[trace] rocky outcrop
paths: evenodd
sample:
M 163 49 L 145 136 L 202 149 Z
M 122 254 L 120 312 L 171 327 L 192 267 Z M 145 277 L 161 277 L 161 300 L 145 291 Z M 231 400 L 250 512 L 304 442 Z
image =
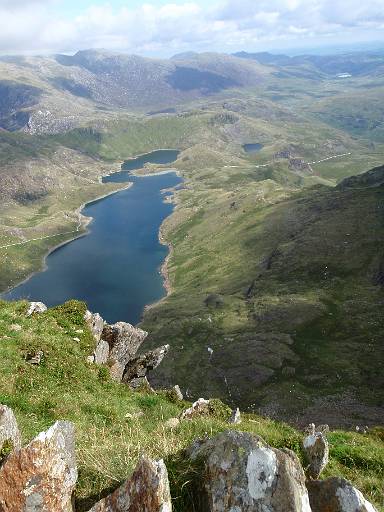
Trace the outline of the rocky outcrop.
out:
M 127 363 L 135 356 L 138 349 L 146 338 L 148 333 L 140 329 L 133 327 L 131 324 L 123 322 L 119 322 L 113 325 L 105 324 L 102 334 L 102 339 L 108 343 L 109 347 L 109 353 L 108 362 L 111 368 L 111 375 L 114 380 L 121 381 Z
M 29 305 L 26 315 L 28 317 L 33 315 L 34 314 L 39 314 L 44 312 L 47 311 L 47 307 L 44 303 L 40 302 L 30 302 Z
M 171 512 L 172 508 L 168 477 L 166 466 L 162 460 L 156 461 L 143 457 L 140 461 L 133 474 L 128 480 L 113 493 L 96 504 L 92 508 L 89 512 Z
M 8 407 L 4 405 L 0 405 L 0 465 L 3 459 L 11 452 L 15 449 L 21 449 L 21 437 L 15 416 L 12 410 Z
M 45 432 L 41 433 L 29 444 L 24 448 L 13 451 L 6 460 L 0 470 L 0 511 L 5 512 L 67 512 L 72 511 L 72 495 L 77 479 L 77 470 L 75 458 L 74 435 L 74 426 L 70 423 L 61 421 L 56 423 Z
M 138 349 L 146 338 L 148 333 L 125 322 L 118 322 L 112 325 L 107 324 L 98 313 L 93 313 L 86 311 L 84 318 L 95 339 L 96 344 L 93 354 L 87 358 L 88 363 L 104 364 L 108 365 L 112 379 L 118 381 L 122 381 L 134 388 L 139 388 L 146 384 L 150 388 L 149 384 L 146 380 L 146 376 L 149 371 L 157 367 L 162 361 L 169 349 L 169 345 L 165 345 L 142 355 L 136 355 Z
M 326 430 L 325 425 L 321 426 L 316 429 L 314 424 L 310 424 L 308 431 L 308 435 L 304 438 L 303 447 L 305 458 L 308 464 L 307 473 L 310 478 L 317 479 L 328 463 L 329 457 L 329 445 L 325 434 Z
M 312 512 L 377 512 L 375 507 L 368 501 L 364 497 L 360 491 L 354 487 L 349 482 L 342 478 L 334 477 L 324 480 L 308 481 L 307 484 Z
M 97 313 L 91 313 L 91 312 L 87 310 L 84 316 L 84 319 L 89 327 L 97 343 L 101 340 L 101 336 L 104 328 L 104 321 L 102 317 Z
M 201 502 L 206 504 L 200 510 L 212 512 L 234 511 L 249 512 L 267 511 L 282 512 L 311 512 L 307 491 L 305 485 L 305 477 L 299 461 L 293 452 L 286 450 L 280 450 L 271 448 L 258 437 L 245 432 L 227 431 L 207 441 L 198 442 L 190 449 L 189 454 L 192 460 L 204 462 L 204 469 L 201 492 L 206 496 L 196 498 Z
M 158 367 L 168 352 L 169 348 L 169 345 L 165 345 L 154 350 L 138 356 L 128 361 L 125 367 L 124 372 L 122 378 L 122 382 L 128 383 L 135 379 L 142 379 L 147 376 L 148 371 L 152 370 Z

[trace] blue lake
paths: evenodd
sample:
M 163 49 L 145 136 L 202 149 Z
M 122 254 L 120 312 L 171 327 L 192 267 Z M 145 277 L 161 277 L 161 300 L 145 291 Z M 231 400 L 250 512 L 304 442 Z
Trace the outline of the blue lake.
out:
M 91 311 L 98 312 L 109 322 L 126 321 L 135 324 L 140 320 L 145 305 L 153 303 L 163 297 L 165 293 L 160 268 L 168 252 L 167 247 L 160 244 L 158 239 L 159 229 L 163 221 L 173 210 L 173 204 L 164 202 L 165 196 L 163 190 L 179 185 L 183 180 L 174 173 L 159 174 L 147 177 L 136 177 L 129 174 L 131 170 L 140 168 L 147 162 L 167 164 L 172 162 L 177 158 L 178 152 L 171 150 L 161 150 L 127 161 L 122 167 L 123 171 L 106 177 L 102 181 L 133 182 L 130 188 L 88 204 L 81 213 L 93 218 L 89 228 L 89 234 L 71 242 L 53 251 L 46 259 L 47 269 L 34 275 L 29 280 L 2 296 L 8 300 L 23 298 L 41 301 L 50 306 L 60 304 L 72 298 L 86 301 Z
M 263 144 L 259 143 L 251 143 L 247 144 L 244 144 L 243 147 L 244 151 L 248 153 L 255 153 L 259 151 L 263 148 Z

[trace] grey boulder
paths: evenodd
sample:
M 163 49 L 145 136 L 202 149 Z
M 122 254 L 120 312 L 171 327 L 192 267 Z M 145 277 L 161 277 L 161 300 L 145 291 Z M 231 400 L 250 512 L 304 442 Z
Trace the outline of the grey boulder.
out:
M 210 512 L 311 512 L 307 491 L 305 485 L 305 477 L 299 461 L 293 452 L 286 450 L 279 450 L 270 447 L 258 437 L 244 432 L 226 431 L 209 440 L 194 444 L 188 453 L 193 460 L 204 462 L 204 472 L 202 476 L 200 496 L 195 496 L 200 504 L 199 511 Z

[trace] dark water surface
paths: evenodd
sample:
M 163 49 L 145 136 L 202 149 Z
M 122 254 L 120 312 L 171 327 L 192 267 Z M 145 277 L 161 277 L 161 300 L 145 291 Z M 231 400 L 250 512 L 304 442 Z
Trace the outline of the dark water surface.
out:
M 121 172 L 109 177 L 104 181 L 131 181 L 133 184 L 130 188 L 88 204 L 81 212 L 87 216 L 92 216 L 93 220 L 89 227 L 90 233 L 59 248 L 50 254 L 46 259 L 47 270 L 37 273 L 27 281 L 3 296 L 7 300 L 23 298 L 41 301 L 50 306 L 60 304 L 71 298 L 84 300 L 91 311 L 98 312 L 109 322 L 126 321 L 134 324 L 139 321 L 145 305 L 152 303 L 164 296 L 163 278 L 158 271 L 169 250 L 159 243 L 158 236 L 160 226 L 163 221 L 173 210 L 173 204 L 164 203 L 164 194 L 160 191 L 180 184 L 182 180 L 174 173 L 161 174 L 148 177 L 134 177 L 125 172 L 123 180 Z M 131 170 L 142 167 L 143 162 L 170 163 L 177 158 L 177 152 L 163 150 L 128 161 L 127 165 Z
M 129 181 L 131 171 L 142 168 L 146 163 L 163 164 L 168 164 L 174 162 L 177 158 L 180 152 L 177 150 L 159 150 L 146 154 L 142 155 L 124 162 L 122 166 L 122 171 L 114 173 L 103 178 L 104 183 L 112 182 L 119 183 Z
M 259 151 L 263 148 L 263 144 L 257 143 L 252 143 L 248 144 L 244 144 L 243 147 L 244 151 L 248 153 L 255 153 Z

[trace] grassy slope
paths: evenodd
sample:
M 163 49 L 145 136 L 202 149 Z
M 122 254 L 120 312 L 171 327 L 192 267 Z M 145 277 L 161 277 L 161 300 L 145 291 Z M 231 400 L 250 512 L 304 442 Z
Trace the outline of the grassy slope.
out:
M 67 419 L 75 422 L 77 435 L 77 455 L 80 474 L 76 497 L 78 510 L 85 510 L 105 491 L 114 487 L 129 474 L 143 451 L 151 456 L 165 458 L 170 474 L 175 511 L 193 511 L 190 494 L 192 482 L 188 466 L 182 456 L 181 450 L 189 445 L 194 438 L 213 434 L 228 428 L 220 413 L 209 417 L 182 423 L 179 428 L 171 432 L 164 428 L 164 421 L 180 413 L 186 403 L 172 403 L 163 392 L 156 395 L 130 391 L 127 387 L 110 382 L 107 369 L 87 364 L 86 357 L 92 349 L 92 338 L 82 319 L 85 306 L 80 303 L 72 302 L 31 318 L 25 318 L 27 302 L 12 303 L 0 302 L 0 343 L 2 354 L 0 362 L 0 402 L 8 405 L 14 409 L 26 442 L 57 419 Z M 380 511 L 384 510 L 382 483 L 384 475 L 384 446 L 383 431 L 376 429 L 367 434 L 338 431 L 330 432 L 331 461 L 323 476 L 341 475 L 351 480 L 375 503 Z M 245 415 L 243 423 L 235 428 L 259 434 L 274 447 L 289 447 L 301 456 L 300 446 L 302 434 L 287 425 L 254 415 Z M 38 350 L 44 351 L 44 360 L 40 366 L 32 366 L 25 362 L 25 355 Z M 143 416 L 130 420 L 125 416 L 142 410 Z M 20 325 L 22 330 L 15 330 L 15 324 Z

